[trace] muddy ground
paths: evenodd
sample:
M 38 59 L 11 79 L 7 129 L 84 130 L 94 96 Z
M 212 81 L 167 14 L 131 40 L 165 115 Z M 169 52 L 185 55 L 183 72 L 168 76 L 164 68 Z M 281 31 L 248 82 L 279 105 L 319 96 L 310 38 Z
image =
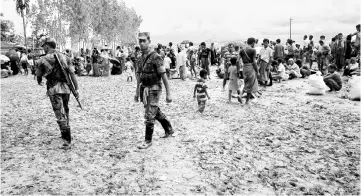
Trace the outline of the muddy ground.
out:
M 219 194 L 258 195 L 333 194 L 360 195 L 360 102 L 342 98 L 347 92 L 347 87 L 337 93 L 328 93 L 323 96 L 307 96 L 308 80 L 300 79 L 275 84 L 263 91 L 262 96 L 249 107 L 242 106 L 234 99 L 232 104 L 227 104 L 227 92 L 221 92 L 222 81 L 214 75 L 212 80 L 208 81 L 210 99 L 207 103 L 204 115 L 195 114 L 197 104 L 193 97 L 194 80 L 182 81 L 173 79 L 170 83 L 174 102 L 166 105 L 164 92 L 161 101 L 161 109 L 169 117 L 176 132 L 176 137 L 168 139 L 159 138 L 164 134 L 160 124 L 156 122 L 153 146 L 146 150 L 137 150 L 136 145 L 144 139 L 143 104 L 133 102 L 135 83 L 126 82 L 125 76 L 98 77 L 79 77 L 81 99 L 85 110 L 77 108 L 75 98 L 71 98 L 70 113 L 73 141 L 73 149 L 66 151 L 57 148 L 61 143 L 59 130 L 49 100 L 45 95 L 46 89 L 37 85 L 31 76 L 18 76 L 1 79 L 1 195 L 19 194 L 24 195 L 57 194 L 66 195 L 115 194 L 210 195 Z

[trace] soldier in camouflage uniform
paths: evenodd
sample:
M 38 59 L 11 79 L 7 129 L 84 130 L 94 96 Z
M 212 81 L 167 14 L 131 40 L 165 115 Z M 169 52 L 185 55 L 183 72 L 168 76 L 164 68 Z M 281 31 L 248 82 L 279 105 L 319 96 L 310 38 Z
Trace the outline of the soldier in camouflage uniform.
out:
M 54 54 L 56 54 L 64 67 L 69 70 L 70 76 L 74 84 L 75 88 L 77 94 L 78 85 L 70 59 L 65 55 L 55 50 L 56 46 L 55 40 L 51 38 L 47 38 L 42 41 L 42 46 L 46 54 L 46 55 L 37 61 L 37 68 L 36 72 L 38 84 L 42 86 L 42 77 L 45 77 L 47 80 L 46 84 L 47 88 L 47 95 L 49 96 L 52 106 L 54 112 L 61 132 L 61 136 L 64 142 L 60 148 L 65 149 L 69 149 L 71 146 L 71 134 L 69 122 L 69 108 L 68 106 L 70 94 L 70 90 L 66 83 L 63 73 L 61 72 L 60 65 L 57 64 L 55 60 Z
M 228 68 L 229 68 L 231 64 L 230 60 L 234 57 L 238 59 L 239 53 L 238 54 L 235 50 L 234 52 L 234 46 L 233 44 L 229 44 L 228 47 L 229 52 L 228 50 L 225 54 L 224 52 L 224 60 L 225 58 L 224 70 L 223 87 L 223 91 L 225 91 L 225 86 L 229 77 Z M 237 73 L 239 73 L 239 62 L 237 62 Z
M 150 49 L 149 45 L 151 41 L 150 36 L 148 32 L 139 33 L 139 41 L 140 47 L 142 51 L 142 56 L 140 57 L 137 72 L 140 76 L 140 80 L 137 84 L 137 88 L 141 87 L 139 92 L 140 98 L 144 105 L 145 109 L 145 123 L 146 127 L 145 136 L 145 141 L 137 148 L 145 149 L 151 146 L 155 120 L 158 120 L 164 129 L 165 131 L 165 135 L 163 138 L 171 137 L 174 132 L 170 123 L 166 116 L 162 113 L 159 107 L 159 103 L 160 97 L 162 90 L 162 80 L 166 89 L 166 100 L 169 104 L 172 101 L 169 87 L 167 77 L 165 73 L 165 68 L 163 64 L 163 59 L 160 55 Z

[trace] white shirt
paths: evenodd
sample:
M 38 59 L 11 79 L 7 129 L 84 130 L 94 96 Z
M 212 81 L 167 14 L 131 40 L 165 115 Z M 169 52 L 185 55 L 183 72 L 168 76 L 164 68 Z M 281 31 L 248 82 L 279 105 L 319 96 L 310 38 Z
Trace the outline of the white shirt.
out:
M 263 47 L 260 51 L 259 53 L 260 55 L 260 59 L 265 61 L 265 62 L 269 63 L 270 58 L 272 55 L 272 49 L 268 47 L 266 48 Z
M 255 48 L 257 56 L 258 55 L 259 55 L 261 50 L 263 47 L 262 46 L 259 46 L 255 47 Z
M 118 50 L 116 50 L 115 57 L 121 57 L 121 52 L 118 48 Z
M 165 69 L 170 69 L 171 59 L 167 56 L 166 56 L 163 61 L 163 66 L 164 64 Z
M 129 61 L 125 64 L 127 68 L 126 72 L 127 70 L 128 73 L 132 72 L 131 68 L 132 70 L 132 63 Z
M 21 58 L 20 62 L 28 62 L 28 59 L 26 54 L 23 54 Z
M 176 57 L 177 61 L 177 69 L 181 66 L 187 65 L 186 64 L 186 55 L 183 50 L 182 52 L 181 50 L 181 52 L 177 54 L 177 59 Z
M 285 75 L 285 73 L 286 71 L 284 66 L 281 62 L 278 67 L 278 71 L 279 73 L 280 71 L 279 76 L 284 77 Z
M 359 66 L 357 62 L 354 64 L 350 64 L 349 68 L 350 66 L 350 70 L 354 70 L 358 69 Z
M 307 38 L 306 40 L 303 41 L 303 46 L 306 47 L 307 47 L 310 42 Z

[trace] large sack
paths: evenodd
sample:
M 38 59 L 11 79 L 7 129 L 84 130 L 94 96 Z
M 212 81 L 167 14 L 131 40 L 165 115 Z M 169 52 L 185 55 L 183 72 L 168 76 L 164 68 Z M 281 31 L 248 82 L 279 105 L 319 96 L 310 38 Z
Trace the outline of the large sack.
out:
M 323 77 L 318 73 L 319 74 L 314 74 L 310 76 L 309 77 L 309 81 L 310 85 L 309 89 L 308 94 L 315 95 L 324 95 L 327 88 L 328 88 L 324 82 L 323 79 Z
M 360 90 L 361 86 L 361 77 L 359 76 L 354 76 L 349 80 L 350 88 L 350 96 L 349 96 L 351 100 L 360 100 L 361 94 Z

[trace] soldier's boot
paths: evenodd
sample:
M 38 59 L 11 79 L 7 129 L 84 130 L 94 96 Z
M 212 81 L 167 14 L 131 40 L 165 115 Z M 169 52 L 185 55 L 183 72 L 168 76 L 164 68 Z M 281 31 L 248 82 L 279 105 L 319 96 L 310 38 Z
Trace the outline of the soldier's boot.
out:
M 71 133 L 70 128 L 66 128 L 68 129 L 62 129 L 61 131 L 62 135 L 63 143 L 60 147 L 62 149 L 70 149 L 71 147 Z
M 161 119 L 159 121 L 163 128 L 165 132 L 165 135 L 162 137 L 160 138 L 165 138 L 172 137 L 174 133 L 174 131 L 171 124 L 169 120 L 165 118 Z
M 139 149 L 146 149 L 152 145 L 152 137 L 154 130 L 154 125 L 152 126 L 146 126 L 145 139 L 145 141 L 139 145 L 138 146 Z

